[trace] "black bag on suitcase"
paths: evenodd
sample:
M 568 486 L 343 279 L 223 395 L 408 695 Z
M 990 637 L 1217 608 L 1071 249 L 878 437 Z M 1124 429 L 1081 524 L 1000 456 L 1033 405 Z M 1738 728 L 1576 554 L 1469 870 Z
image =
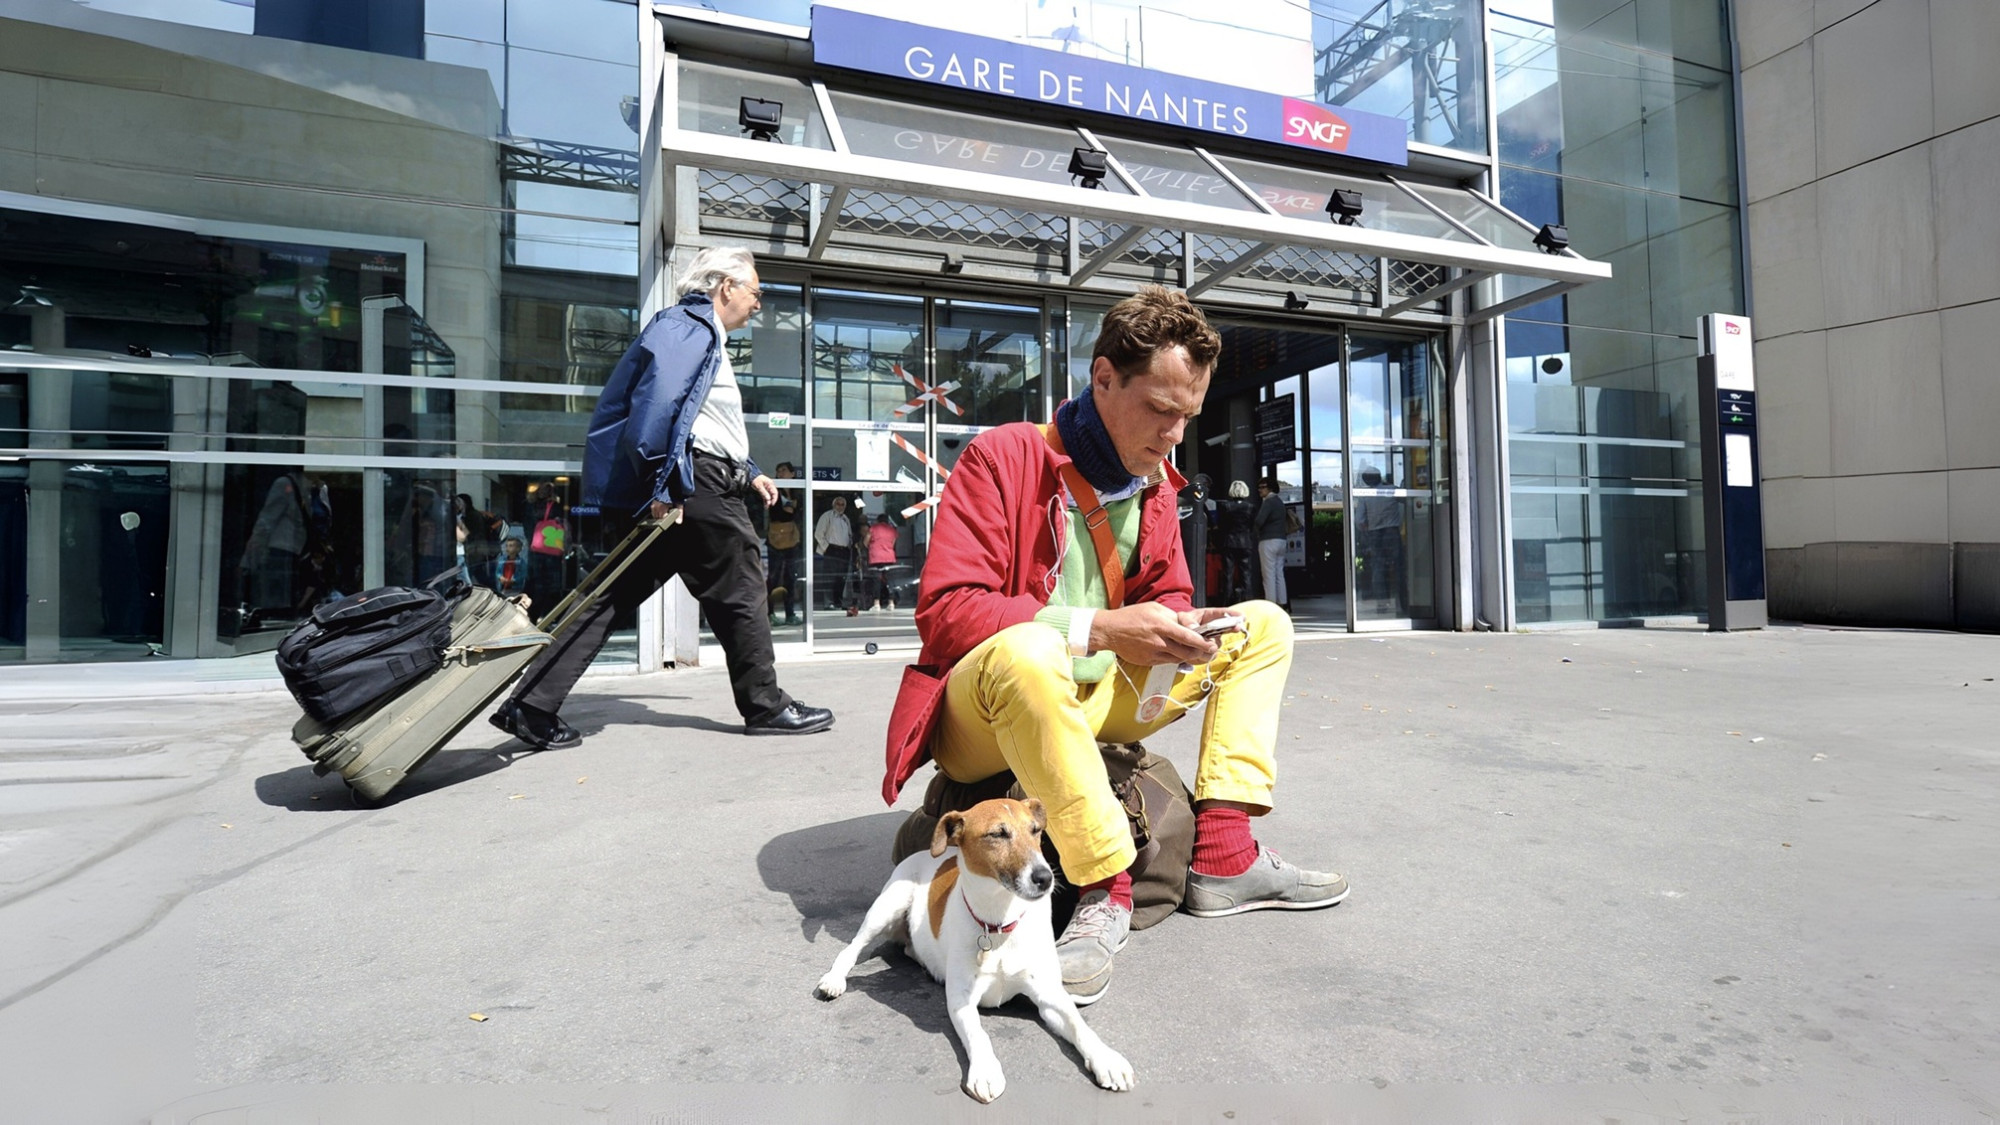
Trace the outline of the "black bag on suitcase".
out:
M 450 641 L 454 598 L 436 588 L 382 587 L 322 605 L 279 644 L 275 661 L 287 685 L 306 713 L 322 724 L 332 724 L 398 692 L 438 667 Z

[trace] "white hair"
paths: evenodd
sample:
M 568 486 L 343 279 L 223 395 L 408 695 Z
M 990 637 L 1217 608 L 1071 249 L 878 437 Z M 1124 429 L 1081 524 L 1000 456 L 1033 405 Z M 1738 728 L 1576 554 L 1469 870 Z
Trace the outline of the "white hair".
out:
M 1229 487 L 1228 494 L 1231 498 L 1248 498 L 1250 490 L 1245 482 L 1239 479 L 1232 481 Z
M 745 285 L 751 284 L 755 269 L 754 258 L 748 249 L 738 246 L 706 248 L 698 252 L 688 266 L 675 288 L 676 301 L 694 293 L 711 294 L 726 279 L 733 279 Z

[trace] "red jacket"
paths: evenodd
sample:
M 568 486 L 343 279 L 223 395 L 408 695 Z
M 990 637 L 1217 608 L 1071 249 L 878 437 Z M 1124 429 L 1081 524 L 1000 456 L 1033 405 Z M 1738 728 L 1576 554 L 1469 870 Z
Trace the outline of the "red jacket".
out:
M 1058 472 L 1068 458 L 1055 453 L 1037 425 L 1016 422 L 981 434 L 969 444 L 954 467 L 937 512 L 921 582 L 915 620 L 923 643 L 918 665 L 907 671 L 890 719 L 883 796 L 892 804 L 909 778 L 930 758 L 928 740 L 944 701 L 941 680 L 973 648 L 1008 627 L 1032 620 L 1056 588 L 1056 571 L 1070 526 Z M 1186 481 L 1168 464 L 1166 484 L 1144 494 L 1135 565 L 1127 577 L 1125 603 L 1158 602 L 1178 612 L 1192 609 L 1192 588 L 1178 524 L 1177 494 Z

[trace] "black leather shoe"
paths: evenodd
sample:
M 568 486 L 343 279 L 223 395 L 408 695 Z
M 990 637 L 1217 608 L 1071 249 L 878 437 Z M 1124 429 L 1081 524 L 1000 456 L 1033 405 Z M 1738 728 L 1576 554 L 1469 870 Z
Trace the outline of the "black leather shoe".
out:
M 811 707 L 795 701 L 768 717 L 755 722 L 745 722 L 746 735 L 782 735 L 814 733 L 828 729 L 833 725 L 835 715 L 828 709 Z
M 546 750 L 566 749 L 579 745 L 582 739 L 581 734 L 554 714 L 509 698 L 490 718 L 492 725 L 537 749 Z

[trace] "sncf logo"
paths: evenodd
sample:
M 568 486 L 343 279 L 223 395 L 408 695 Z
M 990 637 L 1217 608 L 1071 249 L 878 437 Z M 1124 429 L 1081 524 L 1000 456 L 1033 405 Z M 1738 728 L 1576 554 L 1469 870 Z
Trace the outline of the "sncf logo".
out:
M 1284 126 L 1283 139 L 1290 143 L 1342 152 L 1346 150 L 1351 134 L 1349 123 L 1323 106 L 1293 98 L 1285 98 L 1283 104 Z
M 1742 332 L 1742 326 L 1738 323 L 1724 321 L 1724 328 L 1725 334 L 1732 335 L 1740 335 Z

